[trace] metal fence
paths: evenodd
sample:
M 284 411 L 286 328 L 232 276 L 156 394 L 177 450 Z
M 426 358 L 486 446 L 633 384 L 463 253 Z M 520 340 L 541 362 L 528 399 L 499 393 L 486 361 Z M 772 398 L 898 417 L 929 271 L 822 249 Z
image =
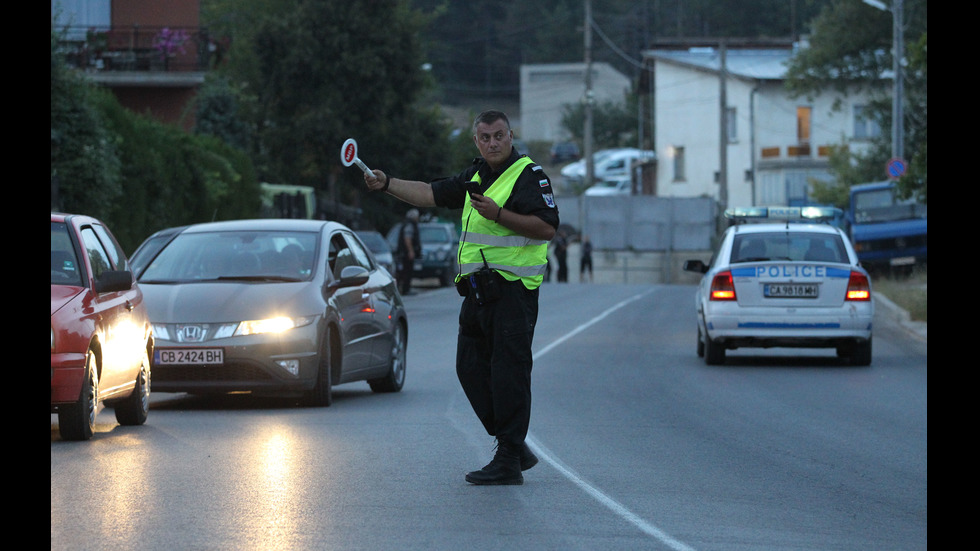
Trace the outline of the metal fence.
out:
M 133 25 L 122 27 L 65 27 L 60 29 L 59 46 L 70 66 L 93 71 L 162 71 L 171 72 L 207 70 L 222 53 L 222 45 L 211 40 L 206 27 L 170 27 Z
M 716 235 L 717 213 L 717 204 L 713 199 L 704 197 L 661 197 L 642 195 L 587 196 L 558 197 L 558 201 L 562 223 L 571 225 L 579 234 L 588 235 L 595 250 L 624 250 L 645 252 L 694 251 L 711 249 Z

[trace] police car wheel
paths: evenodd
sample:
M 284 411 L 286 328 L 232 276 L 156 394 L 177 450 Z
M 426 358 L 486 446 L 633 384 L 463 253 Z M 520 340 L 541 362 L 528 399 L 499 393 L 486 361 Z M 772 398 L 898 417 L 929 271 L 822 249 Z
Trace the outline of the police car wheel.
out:
M 866 366 L 870 365 L 872 356 L 871 350 L 872 348 L 872 341 L 870 337 L 868 340 L 855 345 L 851 351 L 850 360 L 853 365 L 862 366 Z
M 704 341 L 704 356 L 707 365 L 722 365 L 725 361 L 725 348 L 714 341 L 706 334 Z
M 700 326 L 698 326 L 697 345 L 697 355 L 699 358 L 703 358 L 705 354 L 705 347 L 703 339 L 703 335 Z

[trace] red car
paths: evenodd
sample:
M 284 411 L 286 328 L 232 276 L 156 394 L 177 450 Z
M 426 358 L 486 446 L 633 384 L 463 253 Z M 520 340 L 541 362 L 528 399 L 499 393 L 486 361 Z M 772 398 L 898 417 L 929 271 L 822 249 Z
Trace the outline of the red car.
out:
M 82 215 L 51 213 L 51 413 L 57 413 L 60 436 L 66 440 L 87 440 L 92 437 L 100 402 L 114 408 L 117 421 L 123 425 L 141 425 L 146 421 L 149 408 L 150 380 L 154 341 L 142 293 L 135 280 L 126 256 L 107 227 L 97 219 Z

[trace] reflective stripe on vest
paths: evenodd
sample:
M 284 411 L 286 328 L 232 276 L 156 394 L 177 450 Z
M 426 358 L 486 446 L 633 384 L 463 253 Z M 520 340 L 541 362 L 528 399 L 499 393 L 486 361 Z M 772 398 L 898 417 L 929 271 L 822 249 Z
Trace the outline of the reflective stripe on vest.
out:
M 528 289 L 534 289 L 541 285 L 547 266 L 547 241 L 525 237 L 492 220 L 485 218 L 477 212 L 467 199 L 464 203 L 462 215 L 462 226 L 464 230 L 459 249 L 460 274 L 473 273 L 484 267 L 484 256 L 488 266 L 496 270 L 506 279 L 512 281 L 520 279 Z M 503 172 L 485 192 L 485 196 L 494 200 L 496 204 L 502 207 L 510 196 L 518 178 L 525 167 L 534 163 L 528 157 L 521 157 Z M 475 181 L 482 182 L 478 172 L 473 177 Z

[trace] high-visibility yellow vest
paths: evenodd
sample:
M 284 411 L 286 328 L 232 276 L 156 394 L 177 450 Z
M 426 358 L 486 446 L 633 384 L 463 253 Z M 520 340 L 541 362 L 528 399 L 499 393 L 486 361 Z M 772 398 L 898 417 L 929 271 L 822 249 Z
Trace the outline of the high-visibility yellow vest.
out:
M 459 245 L 458 258 L 461 275 L 476 272 L 484 266 L 484 256 L 488 266 L 510 281 L 521 280 L 528 289 L 535 289 L 542 284 L 547 265 L 547 241 L 525 237 L 492 220 L 482 217 L 466 199 L 462 213 L 462 224 L 463 234 Z M 534 162 L 526 157 L 521 157 L 503 172 L 485 192 L 485 196 L 494 200 L 496 204 L 502 207 L 510 196 L 517 179 L 525 167 Z M 473 181 L 482 182 L 478 172 Z M 462 277 L 457 274 L 456 282 Z

